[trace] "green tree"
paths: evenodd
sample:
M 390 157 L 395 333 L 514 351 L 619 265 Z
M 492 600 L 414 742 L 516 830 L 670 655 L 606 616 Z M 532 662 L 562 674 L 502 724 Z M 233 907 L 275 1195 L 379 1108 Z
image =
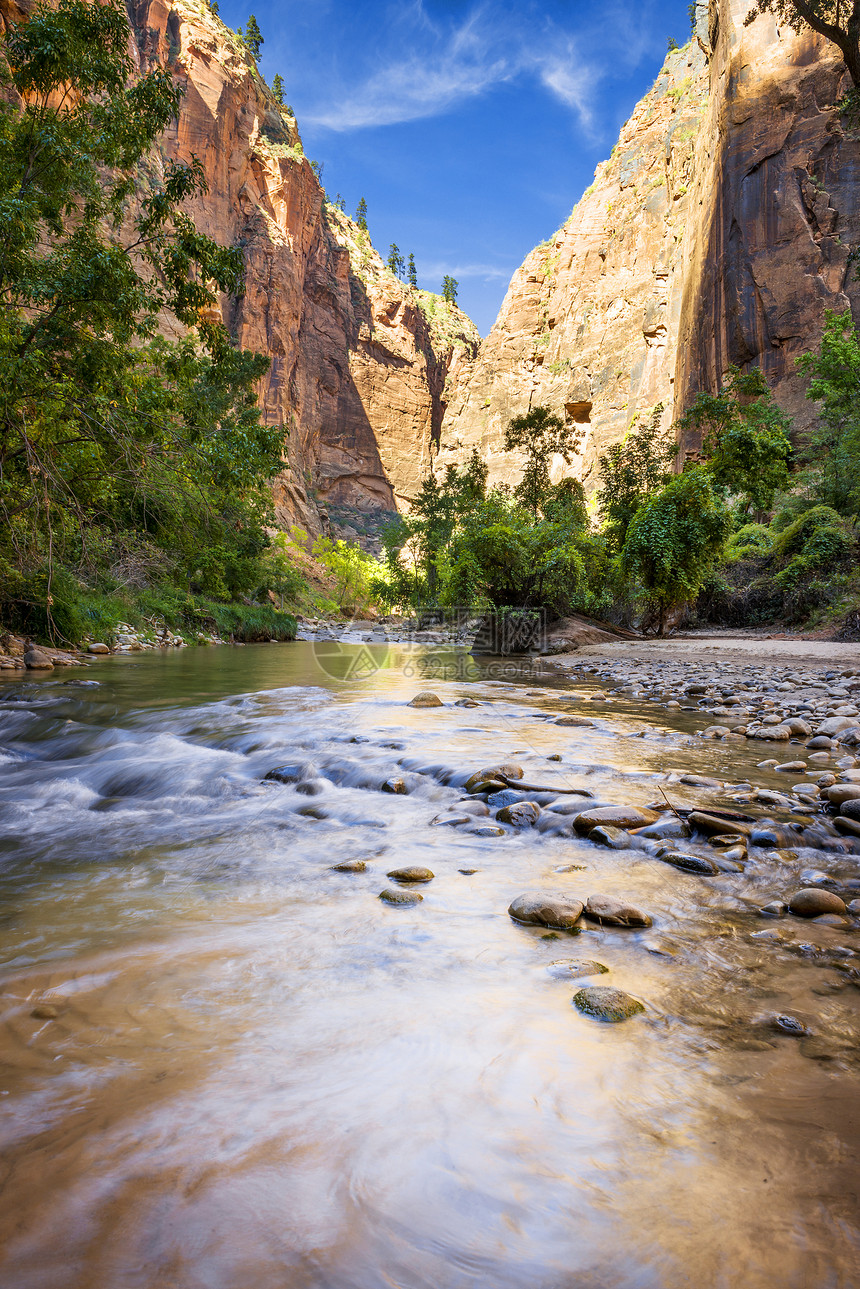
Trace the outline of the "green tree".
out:
M 742 513 L 766 511 L 772 506 L 775 494 L 788 485 L 791 453 L 790 420 L 777 406 L 759 368 L 742 374 L 737 368 L 730 368 L 727 380 L 718 395 L 699 393 L 679 424 L 682 430 L 696 432 L 702 435 L 702 451 L 706 467 L 717 485 L 739 496 Z
M 521 481 L 514 490 L 515 495 L 536 518 L 551 494 L 550 467 L 552 455 L 560 455 L 567 465 L 578 441 L 578 432 L 569 427 L 546 406 L 537 406 L 524 415 L 511 420 L 505 431 L 504 445 L 506 451 L 518 449 L 525 453 L 526 460 Z
M 210 7 L 212 14 L 216 17 L 218 17 L 220 13 L 220 8 L 217 0 L 211 0 Z
M 271 87 L 273 96 L 278 103 L 283 106 L 285 102 L 284 94 L 285 88 L 283 78 L 277 72 L 273 78 Z
M 356 209 L 355 222 L 359 228 L 366 232 L 368 231 L 367 218 L 367 205 L 366 200 L 362 197 L 359 201 L 358 205 Z
M 702 588 L 710 572 L 719 561 L 731 529 L 731 517 L 721 492 L 707 471 L 699 465 L 676 476 L 660 491 L 647 498 L 630 523 L 621 556 L 622 570 L 640 583 L 647 599 L 657 610 L 658 634 L 664 634 L 667 611 L 694 598 Z
M 459 284 L 457 280 L 449 275 L 444 275 L 442 283 L 442 288 L 441 293 L 444 300 L 450 304 L 456 304 Z
M 417 290 L 418 284 L 417 272 L 415 263 L 414 254 L 410 252 L 408 259 L 407 276 L 407 280 L 410 287 Z
M 860 86 L 860 0 L 756 0 L 755 4 L 746 17 L 745 22 L 748 26 L 759 14 L 772 13 L 779 24 L 789 26 L 798 32 L 810 28 L 837 46 L 841 53 L 855 88 Z
M 535 519 L 533 515 L 503 488 L 496 488 L 462 514 L 441 563 L 442 581 L 440 600 L 444 604 L 502 608 L 545 608 L 557 616 L 588 604 L 588 568 L 593 564 L 591 542 L 578 525 L 566 519 Z
M 243 35 L 244 42 L 254 60 L 258 61 L 260 56 L 264 40 L 256 18 L 252 13 L 248 18 Z
M 810 379 L 806 397 L 821 404 L 818 420 L 799 453 L 803 478 L 814 500 L 830 507 L 847 517 L 860 515 L 860 342 L 849 311 L 842 314 L 828 313 L 819 352 L 805 355 L 798 360 L 798 369 Z
M 387 267 L 395 276 L 400 277 L 404 273 L 405 267 L 404 259 L 397 245 L 393 243 L 390 246 L 389 254 L 387 260 Z
M 679 47 L 677 42 L 675 38 L 670 36 L 667 41 L 667 53 L 671 53 L 677 51 Z
M 177 111 L 181 94 L 167 69 L 156 68 L 134 81 L 125 11 L 118 4 L 60 0 L 55 7 L 39 2 L 25 24 L 9 26 L 1 50 L 5 92 L 0 101 L 0 552 L 0 598 L 51 613 L 58 564 L 75 569 L 100 567 L 129 551 L 160 551 L 161 568 L 183 584 L 226 597 L 256 584 L 268 505 L 260 483 L 280 467 L 280 432 L 261 424 L 253 392 L 269 360 L 233 349 L 224 326 L 211 320 L 219 293 L 240 293 L 244 271 L 241 251 L 221 247 L 197 231 L 182 203 L 206 189 L 200 162 L 165 164 L 162 181 L 137 191 L 143 161 Z M 185 339 L 171 343 L 156 334 L 166 314 L 188 328 Z
M 664 406 L 659 403 L 645 420 L 635 420 L 623 442 L 613 445 L 599 458 L 598 467 L 602 487 L 597 491 L 597 500 L 610 544 L 618 552 L 623 546 L 631 520 L 646 498 L 668 482 L 677 450 L 674 435 L 661 427 Z

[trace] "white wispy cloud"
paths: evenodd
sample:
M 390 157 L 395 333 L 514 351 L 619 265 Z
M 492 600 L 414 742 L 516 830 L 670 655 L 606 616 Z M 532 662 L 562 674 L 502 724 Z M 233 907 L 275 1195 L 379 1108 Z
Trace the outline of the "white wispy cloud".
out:
M 577 114 L 585 128 L 591 124 L 590 94 L 602 74 L 598 66 L 582 61 L 575 37 L 546 25 L 524 23 L 509 9 L 490 4 L 476 7 L 463 21 L 446 29 L 432 25 L 420 2 L 402 11 L 396 35 L 399 48 L 418 46 L 407 56 L 393 52 L 383 56 L 380 65 L 356 85 L 327 88 L 325 107 L 303 112 L 303 121 L 338 131 L 393 124 L 441 114 L 453 106 L 521 76 L 534 76 L 552 95 Z
M 420 264 L 421 278 L 430 280 L 448 275 L 458 279 L 476 278 L 488 281 L 493 280 L 509 280 L 517 264 L 501 266 L 479 263 L 473 263 L 453 264 L 445 262 L 427 263 Z

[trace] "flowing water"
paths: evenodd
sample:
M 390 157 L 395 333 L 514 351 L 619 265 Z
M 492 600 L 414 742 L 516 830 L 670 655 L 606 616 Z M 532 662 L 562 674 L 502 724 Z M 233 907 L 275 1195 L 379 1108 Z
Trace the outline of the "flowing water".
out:
M 706 879 L 680 872 L 639 851 L 614 851 L 534 829 L 487 838 L 429 821 L 457 801 L 466 775 L 501 758 L 520 761 L 529 782 L 586 788 L 598 801 L 694 803 L 697 791 L 676 781 L 689 769 L 737 781 L 751 773 L 757 754 L 741 746 L 689 745 L 682 712 L 670 729 L 654 711 L 621 702 L 589 728 L 556 727 L 545 718 L 578 708 L 569 683 L 525 671 L 505 678 L 464 655 L 300 643 L 108 660 L 84 673 L 0 685 L 0 1058 L 2 1284 L 7 1289 L 669 1289 L 844 1289 L 857 1284 L 858 990 L 843 987 L 857 933 L 817 925 L 775 930 L 754 911 L 815 864 L 854 873 L 856 856 L 763 853 L 745 871 Z M 593 928 L 576 937 L 513 923 L 506 908 L 518 893 L 539 890 L 626 896 L 655 919 L 644 931 Z M 580 1016 L 570 1001 L 580 983 L 547 968 L 566 958 L 598 958 L 647 1011 L 618 1026 Z M 436 874 L 417 907 L 388 907 L 378 899 L 390 868 L 424 864 Z M 803 1040 L 775 1034 L 766 1017 L 789 1010 L 814 1032 Z M 446 707 L 414 710 L 405 703 L 429 681 Z M 298 784 L 262 781 L 273 766 L 299 764 Z M 378 790 L 392 774 L 406 779 L 408 796 Z M 364 873 L 336 873 L 332 864 L 365 859 Z

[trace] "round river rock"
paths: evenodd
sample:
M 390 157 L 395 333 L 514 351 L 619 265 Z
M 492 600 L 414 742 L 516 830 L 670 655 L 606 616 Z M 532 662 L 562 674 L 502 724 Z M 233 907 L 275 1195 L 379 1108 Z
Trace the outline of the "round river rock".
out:
M 433 880 L 435 875 L 432 871 L 425 867 L 417 866 L 402 868 L 389 871 L 386 875 L 389 878 L 400 882 L 409 883 L 425 883 Z
M 609 986 L 588 986 L 578 991 L 573 997 L 573 1004 L 583 1013 L 595 1019 L 611 1023 L 618 1023 L 628 1019 L 638 1013 L 644 1013 L 645 1007 L 639 1000 L 619 989 Z
M 509 915 L 516 921 L 524 924 L 545 926 L 555 929 L 568 929 L 573 928 L 581 916 L 583 909 L 581 901 L 564 896 L 557 896 L 541 894 L 527 894 L 516 898 L 508 908 Z
M 789 902 L 789 909 L 796 916 L 811 918 L 827 914 L 845 914 L 846 906 L 843 900 L 833 892 L 817 887 L 802 888 L 792 896 Z
M 650 916 L 620 900 L 606 896 L 599 895 L 589 897 L 583 911 L 586 918 L 605 925 L 624 927 L 649 927 L 653 924 Z
M 584 811 L 576 817 L 575 824 L 578 831 L 586 833 L 594 828 L 608 825 L 624 829 L 643 827 L 657 822 L 661 815 L 644 807 L 622 806 L 600 806 Z

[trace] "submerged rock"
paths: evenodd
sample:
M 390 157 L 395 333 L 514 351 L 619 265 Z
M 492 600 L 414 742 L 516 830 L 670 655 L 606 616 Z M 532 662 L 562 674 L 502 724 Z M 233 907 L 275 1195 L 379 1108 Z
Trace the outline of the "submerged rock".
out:
M 470 793 L 480 789 L 479 785 L 487 783 L 498 784 L 499 788 L 503 789 L 507 786 L 504 782 L 505 779 L 521 780 L 524 773 L 522 767 L 515 763 L 502 763 L 480 769 L 471 775 L 464 785 L 464 790 Z
M 609 986 L 589 986 L 578 991 L 573 997 L 572 1001 L 579 1011 L 595 1019 L 611 1023 L 619 1023 L 645 1011 L 645 1007 L 639 1000 L 619 989 Z
M 534 801 L 522 801 L 504 807 L 497 812 L 496 819 L 502 823 L 506 823 L 515 827 L 529 827 L 535 825 L 541 813 L 540 807 Z
M 811 918 L 829 914 L 845 915 L 846 911 L 846 906 L 843 900 L 835 894 L 825 889 L 818 887 L 808 887 L 802 889 L 794 894 L 789 901 L 789 909 L 796 916 Z
M 363 860 L 348 860 L 332 866 L 330 871 L 342 873 L 358 873 L 365 872 L 367 868 L 367 863 Z
M 692 854 L 672 851 L 657 855 L 660 860 L 680 870 L 695 874 L 707 876 L 714 876 L 719 871 L 717 865 L 708 858 Z
M 546 969 L 549 974 L 556 978 L 575 978 L 608 973 L 609 968 L 603 964 L 594 960 L 565 959 L 549 963 Z
M 586 918 L 607 925 L 632 928 L 641 927 L 648 927 L 652 925 L 651 917 L 634 907 L 620 900 L 606 896 L 599 895 L 589 897 L 583 911 Z
M 574 822 L 578 831 L 586 833 L 597 827 L 610 826 L 625 829 L 643 827 L 657 822 L 660 818 L 658 813 L 643 807 L 623 806 L 606 806 L 587 809 L 579 814 Z
M 441 699 L 436 694 L 431 691 L 421 691 L 413 697 L 413 698 L 407 705 L 414 708 L 432 708 L 441 707 L 444 705 Z
M 436 876 L 433 872 L 427 868 L 420 866 L 411 866 L 390 871 L 385 875 L 391 879 L 406 883 L 423 883 L 431 881 Z
M 414 891 L 409 891 L 386 888 L 379 895 L 380 900 L 390 905 L 399 906 L 404 906 L 415 905 L 419 903 L 423 900 L 423 895 Z
M 540 925 L 560 929 L 572 929 L 578 921 L 583 911 L 582 902 L 568 897 L 543 894 L 525 894 L 515 899 L 508 908 L 509 915 L 517 922 L 533 925 Z

